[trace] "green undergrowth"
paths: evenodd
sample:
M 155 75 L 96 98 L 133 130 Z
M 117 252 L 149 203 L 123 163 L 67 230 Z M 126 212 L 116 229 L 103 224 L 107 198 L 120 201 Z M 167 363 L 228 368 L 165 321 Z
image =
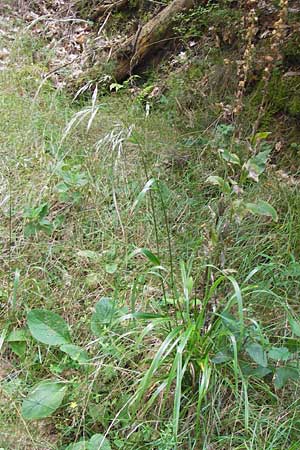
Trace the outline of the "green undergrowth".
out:
M 2 311 L 0 445 L 6 449 L 207 449 L 299 449 L 299 350 L 300 202 L 297 179 L 279 174 L 276 167 L 269 164 L 274 152 L 273 129 L 266 129 L 254 136 L 240 136 L 235 125 L 209 121 L 217 108 L 213 102 L 206 107 L 212 116 L 200 108 L 193 126 L 186 119 L 193 98 L 188 99 L 181 116 L 174 113 L 176 100 L 184 83 L 171 79 L 168 95 L 149 107 L 143 98 L 132 98 L 126 89 L 101 97 L 96 93 L 86 102 L 73 99 L 43 79 L 44 67 L 32 61 L 33 43 L 12 51 L 12 60 L 5 70 L 0 72 L 1 224 L 0 298 Z

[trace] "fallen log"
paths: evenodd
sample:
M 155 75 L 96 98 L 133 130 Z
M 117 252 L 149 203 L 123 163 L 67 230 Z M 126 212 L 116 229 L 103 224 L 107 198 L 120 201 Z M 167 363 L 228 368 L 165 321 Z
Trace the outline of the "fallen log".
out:
M 166 40 L 170 39 L 175 17 L 179 13 L 192 8 L 201 2 L 198 0 L 173 0 L 170 4 L 143 26 L 139 28 L 136 34 L 125 41 L 123 45 L 113 53 L 111 59 L 114 63 L 115 69 L 114 75 L 117 82 L 122 82 L 132 74 L 132 70 L 157 50 L 163 46 Z

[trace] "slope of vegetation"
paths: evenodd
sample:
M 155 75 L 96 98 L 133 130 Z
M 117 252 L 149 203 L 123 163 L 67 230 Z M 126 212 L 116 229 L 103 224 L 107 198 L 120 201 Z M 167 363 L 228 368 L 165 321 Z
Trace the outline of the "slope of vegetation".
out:
M 110 93 L 94 81 L 76 99 L 49 76 L 53 51 L 20 23 L 1 16 L 0 52 L 0 145 L 1 159 L 0 222 L 1 382 L 0 446 L 6 450 L 21 449 L 93 450 L 98 449 L 215 449 L 295 450 L 299 448 L 299 369 L 300 323 L 299 312 L 300 241 L 299 151 L 297 50 L 286 40 L 284 58 L 268 78 L 268 90 L 263 97 L 263 79 L 248 79 L 241 111 L 233 114 L 232 105 L 238 105 L 235 61 L 240 50 L 231 45 L 223 31 L 224 17 L 232 24 L 241 19 L 233 7 L 181 16 L 178 30 L 187 42 L 158 67 L 121 84 L 107 77 Z M 207 37 L 201 52 L 192 50 L 198 27 Z M 220 47 L 214 44 L 221 29 L 224 41 Z

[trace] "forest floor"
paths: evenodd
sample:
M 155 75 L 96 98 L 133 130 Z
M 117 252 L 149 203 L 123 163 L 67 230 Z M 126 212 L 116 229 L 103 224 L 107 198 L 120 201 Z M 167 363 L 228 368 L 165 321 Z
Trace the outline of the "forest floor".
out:
M 106 96 L 99 96 L 96 91 L 76 99 L 44 77 L 49 54 L 40 41 L 13 21 L 0 17 L 1 30 L 0 39 L 0 241 L 1 369 L 0 446 L 7 450 L 44 449 L 150 449 L 207 449 L 298 450 L 300 425 L 299 381 L 300 203 L 298 179 L 266 161 L 275 145 L 270 134 L 241 139 L 232 125 L 213 122 L 203 133 L 185 126 L 170 107 L 166 95 L 159 105 L 149 104 L 143 96 L 133 97 L 128 86 Z M 39 339 L 27 319 L 28 313 L 42 309 L 62 316 L 71 331 L 73 344 L 80 347 L 88 359 Z M 51 416 L 30 421 L 24 408 L 24 400 L 33 387 L 43 380 L 51 380 L 67 387 L 67 394 Z M 105 436 L 100 443 L 93 445 L 91 439 L 95 436 Z M 59 323 L 53 326 L 59 335 Z

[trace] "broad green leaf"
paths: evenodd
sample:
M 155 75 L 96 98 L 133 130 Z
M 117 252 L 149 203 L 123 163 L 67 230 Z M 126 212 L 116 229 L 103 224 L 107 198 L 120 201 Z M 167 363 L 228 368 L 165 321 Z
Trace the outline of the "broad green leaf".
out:
M 65 395 L 67 389 L 66 385 L 60 382 L 54 381 L 42 381 L 32 389 L 32 390 L 28 395 L 23 402 L 22 407 L 22 416 L 26 419 L 39 419 L 47 417 L 51 415 L 58 409 L 62 402 Z
M 272 347 L 270 351 L 268 353 L 269 358 L 270 358 L 277 361 L 287 361 L 291 355 L 289 351 L 286 347 Z
M 254 367 L 249 364 L 244 362 L 240 362 L 240 366 L 244 375 L 247 376 L 253 376 L 259 378 L 263 378 L 269 374 L 273 372 L 272 371 L 270 368 L 260 366 Z
M 231 188 L 228 182 L 223 179 L 222 177 L 216 176 L 209 176 L 206 181 L 206 182 L 211 184 L 214 185 L 219 186 L 220 190 L 224 193 L 230 194 L 231 192 Z
M 110 324 L 113 317 L 114 311 L 114 304 L 112 298 L 102 297 L 98 302 L 95 307 L 95 311 L 92 316 L 91 323 L 91 328 L 93 333 L 98 336 L 101 336 L 104 326 Z
M 259 178 L 259 174 L 260 175 L 264 172 L 269 155 L 271 151 L 271 149 L 269 149 L 259 153 L 251 158 L 245 163 L 244 167 L 247 171 L 248 173 L 248 177 L 252 179 L 257 182 L 258 182 Z
M 288 319 L 291 327 L 292 332 L 297 336 L 300 337 L 300 323 L 291 316 L 290 315 Z
M 71 344 L 65 344 L 61 346 L 60 345 L 60 350 L 69 355 L 73 360 L 78 362 L 81 363 L 85 363 L 89 361 L 89 356 L 87 352 L 79 346 Z
M 109 441 L 101 434 L 95 434 L 90 440 L 87 445 L 87 450 L 112 450 Z
M 27 316 L 27 321 L 29 329 L 33 337 L 37 340 L 45 344 L 50 345 L 61 345 L 66 344 L 71 342 L 71 339 L 68 326 L 61 316 L 57 314 L 47 310 L 36 309 L 30 311 Z
M 259 365 L 263 367 L 267 367 L 267 355 L 265 351 L 261 345 L 257 343 L 251 343 L 246 347 L 246 351 L 253 361 L 257 363 Z
M 211 360 L 214 364 L 220 364 L 226 362 L 232 361 L 233 357 L 233 356 L 227 353 L 221 351 L 217 353 Z
M 10 342 L 9 345 L 14 353 L 21 358 L 25 355 L 26 351 L 26 346 L 27 346 L 26 342 L 22 341 L 12 341 L 14 342 Z
M 246 209 L 250 212 L 255 215 L 265 216 L 270 217 L 276 222 L 278 221 L 278 216 L 276 210 L 268 203 L 262 200 L 261 200 L 256 203 L 245 203 L 244 205 Z
M 27 330 L 23 328 L 18 328 L 20 329 L 15 329 L 10 332 L 6 339 L 7 342 L 15 342 L 26 341 L 28 338 L 28 332 Z
M 222 158 L 226 161 L 230 163 L 240 165 L 240 161 L 239 157 L 235 154 L 230 152 L 227 150 L 225 150 L 221 149 L 220 152 Z
M 299 379 L 299 370 L 295 368 L 287 367 L 280 367 L 275 370 L 274 384 L 275 388 L 279 389 L 285 386 L 287 382 L 291 379 L 295 381 Z
M 73 443 L 68 445 L 65 450 L 87 450 L 87 442 L 84 440 L 80 441 L 76 443 Z

